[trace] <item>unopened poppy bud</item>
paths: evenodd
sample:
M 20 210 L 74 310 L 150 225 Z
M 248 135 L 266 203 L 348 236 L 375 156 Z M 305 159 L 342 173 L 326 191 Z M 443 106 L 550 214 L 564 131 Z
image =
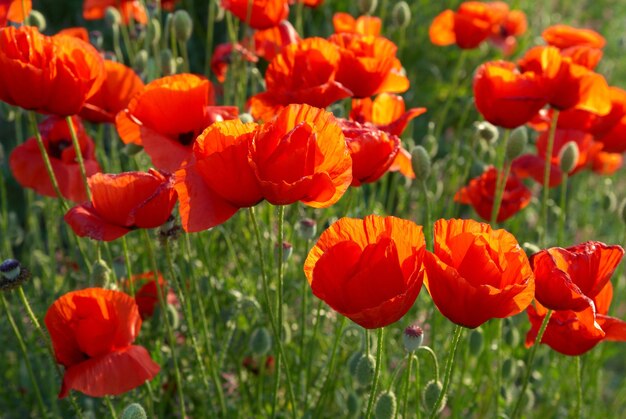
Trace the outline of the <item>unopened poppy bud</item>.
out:
M 160 53 L 161 72 L 164 76 L 168 76 L 176 74 L 176 62 L 170 49 L 163 49 Z
M 282 246 L 282 262 L 285 263 L 288 261 L 291 256 L 293 252 L 293 245 L 287 241 L 283 241 Z M 274 248 L 274 253 L 276 261 L 280 256 L 280 249 L 277 243 Z
M 396 397 L 393 391 L 383 391 L 379 396 L 376 402 L 374 411 L 374 415 L 375 419 L 390 419 L 395 418 L 396 413 L 397 405 Z
M 22 266 L 19 261 L 12 259 L 6 259 L 0 265 L 0 290 L 4 291 L 13 289 L 23 284 L 30 276 L 29 271 Z
M 243 113 L 239 115 L 239 119 L 244 123 L 253 123 L 254 121 L 254 120 L 253 116 L 249 113 Z
M 254 355 L 261 356 L 265 355 L 270 351 L 272 343 L 271 337 L 269 332 L 266 328 L 262 327 L 254 330 L 250 336 L 249 346 L 251 351 Z
M 161 27 L 160 23 L 157 19 L 153 18 L 148 23 L 146 30 L 146 41 L 149 45 L 156 46 L 159 42 L 161 38 Z
M 31 12 L 28 17 L 28 23 L 29 25 L 37 27 L 37 29 L 41 32 L 45 31 L 47 25 L 46 24 L 46 20 L 44 15 L 40 12 L 36 10 L 31 10 Z
M 610 212 L 614 212 L 617 208 L 617 198 L 614 192 L 610 190 L 605 190 L 602 201 L 603 203 L 603 207 L 606 211 Z
M 535 244 L 528 242 L 524 242 L 522 245 L 522 247 L 527 254 L 530 255 L 531 255 L 540 251 L 541 249 Z
M 416 180 L 420 181 L 424 181 L 430 176 L 431 170 L 431 162 L 430 157 L 428 153 L 424 147 L 420 146 L 415 146 L 411 152 L 411 162 L 413 170 L 415 174 Z
M 360 13 L 364 15 L 368 15 L 372 14 L 375 10 L 377 6 L 378 1 L 376 0 L 358 0 L 358 6 Z
M 487 121 L 475 122 L 474 124 L 476 131 L 476 133 L 480 139 L 482 139 L 488 142 L 494 142 L 498 140 L 499 136 L 499 132 L 497 127 Z
M 140 404 L 136 403 L 132 403 L 126 407 L 123 411 L 121 415 L 121 419 L 147 419 L 147 415 L 144 409 Z
M 403 338 L 403 342 L 405 347 L 408 352 L 413 352 L 422 345 L 423 341 L 423 337 L 424 333 L 422 328 L 416 325 L 412 325 L 404 329 Z
M 511 358 L 506 358 L 502 364 L 502 368 L 501 370 L 503 379 L 508 380 L 513 379 L 516 374 L 517 370 L 517 365 L 516 360 L 515 360 Z
M 395 4 L 392 10 L 392 17 L 394 24 L 398 27 L 402 29 L 406 28 L 410 24 L 411 18 L 411 11 L 409 5 L 404 1 L 400 1 Z
M 92 267 L 92 277 L 93 283 L 100 287 L 106 288 L 110 283 L 112 279 L 112 271 L 106 262 L 102 259 L 97 259 L 94 263 Z
M 579 159 L 580 154 L 578 144 L 574 141 L 568 141 L 561 149 L 559 153 L 559 166 L 562 172 L 569 174 L 573 171 L 576 166 Z
M 355 377 L 358 384 L 364 387 L 370 385 L 371 382 L 374 376 L 376 362 L 374 357 L 371 355 L 366 356 L 362 356 L 357 364 Z
M 188 12 L 182 9 L 179 9 L 174 13 L 173 22 L 174 33 L 177 41 L 184 43 L 188 41 L 191 37 L 193 28 L 193 23 L 191 18 Z
M 423 146 L 427 151 L 430 157 L 433 158 L 437 155 L 438 149 L 438 141 L 436 137 L 432 134 L 427 134 L 427 135 L 423 137 L 422 142 Z
M 133 67 L 136 72 L 140 74 L 144 72 L 147 68 L 148 64 L 149 55 L 147 51 L 142 49 L 142 50 L 138 51 L 134 59 Z
M 116 8 L 112 6 L 106 8 L 105 15 L 105 21 L 108 26 L 113 28 L 114 27 L 119 27 L 122 21 L 121 15 L 117 8 Z
M 510 162 L 522 154 L 528 142 L 528 138 L 527 131 L 525 127 L 518 127 L 513 130 L 507 143 L 506 148 L 506 160 Z
M 507 327 L 504 333 L 503 338 L 505 344 L 510 347 L 513 348 L 517 347 L 520 343 L 520 335 L 518 330 L 514 327 Z
M 469 350 L 471 354 L 475 356 L 481 353 L 483 348 L 484 342 L 484 338 L 483 333 L 481 329 L 475 329 L 471 331 L 469 338 Z
M 357 351 L 353 353 L 352 354 L 348 360 L 348 368 L 350 375 L 356 378 L 356 373 L 358 364 L 360 360 L 364 355 L 361 351 Z
M 423 392 L 423 402 L 425 407 L 428 411 L 432 411 L 442 391 L 443 387 L 440 381 L 430 380 L 426 385 Z M 436 412 L 434 413 L 440 413 L 445 406 L 447 401 L 445 394 Z
M 352 417 L 356 415 L 359 411 L 361 406 L 360 399 L 354 391 L 351 391 L 348 395 L 346 402 L 347 412 L 349 417 Z
M 300 237 L 307 240 L 312 239 L 316 234 L 317 226 L 315 221 L 309 218 L 304 218 L 299 221 L 296 227 L 296 230 Z

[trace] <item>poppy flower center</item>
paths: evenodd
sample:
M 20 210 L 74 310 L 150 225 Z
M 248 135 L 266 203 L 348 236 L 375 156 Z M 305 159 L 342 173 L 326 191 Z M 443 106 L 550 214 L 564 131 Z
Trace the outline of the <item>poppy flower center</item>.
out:
M 72 146 L 72 142 L 68 139 L 62 139 L 57 141 L 49 143 L 48 152 L 50 156 L 58 159 L 62 158 L 63 151 Z
M 179 143 L 185 146 L 188 146 L 192 144 L 196 137 L 194 131 L 190 131 L 188 132 L 182 133 L 178 135 L 178 139 Z

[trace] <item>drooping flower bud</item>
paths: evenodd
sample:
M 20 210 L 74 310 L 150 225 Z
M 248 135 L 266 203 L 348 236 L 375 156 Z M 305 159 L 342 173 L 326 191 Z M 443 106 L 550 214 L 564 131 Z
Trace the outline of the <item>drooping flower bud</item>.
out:
M 360 13 L 364 15 L 368 15 L 372 14 L 375 10 L 377 6 L 378 1 L 376 0 L 358 0 L 358 6 Z
M 415 174 L 416 180 L 421 181 L 425 181 L 430 176 L 431 170 L 431 162 L 430 157 L 428 153 L 424 147 L 417 145 L 411 152 L 411 162 L 413 170 Z
M 153 18 L 148 23 L 146 30 L 146 41 L 148 45 L 154 46 L 158 45 L 161 38 L 161 27 L 160 23 L 157 19 Z
M 370 354 L 369 356 L 362 356 L 359 361 L 357 365 L 355 377 L 359 385 L 364 387 L 370 385 L 372 380 L 374 376 L 376 361 L 374 357 Z
M 31 10 L 31 12 L 29 16 L 28 17 L 28 24 L 32 26 L 34 26 L 38 28 L 39 32 L 44 32 L 47 26 L 47 25 L 45 17 L 42 13 L 36 10 Z
M 383 391 L 377 399 L 374 411 L 374 415 L 375 419 L 393 419 L 396 414 L 397 404 L 396 397 L 393 391 Z
M 147 415 L 144 409 L 140 404 L 136 403 L 132 403 L 126 407 L 123 411 L 121 415 L 121 419 L 147 419 Z
M 404 1 L 398 1 L 394 6 L 392 10 L 392 19 L 395 25 L 396 26 L 404 30 L 410 24 L 411 18 L 411 11 L 409 5 Z
M 528 136 L 526 128 L 522 126 L 512 130 L 511 134 L 506 146 L 506 160 L 510 162 L 523 153 L 526 146 L 528 142 Z
M 177 41 L 184 43 L 188 41 L 191 37 L 193 29 L 193 22 L 188 12 L 182 9 L 178 9 L 174 14 L 173 21 L 174 33 Z
M 254 355 L 261 356 L 265 355 L 270 351 L 272 343 L 271 337 L 269 332 L 265 327 L 261 327 L 254 330 L 250 336 L 249 346 L 251 351 Z
M 481 329 L 473 329 L 469 336 L 469 350 L 471 354 L 475 356 L 481 353 L 484 343 L 484 338 L 483 333 Z
M 440 381 L 430 380 L 426 385 L 423 392 L 423 399 L 424 405 L 428 411 L 432 411 L 443 389 L 443 385 Z M 445 406 L 447 401 L 445 394 L 436 412 L 434 413 L 440 413 Z
M 565 173 L 570 174 L 575 168 L 579 159 L 580 152 L 577 143 L 574 141 L 568 141 L 561 149 L 559 153 L 559 166 L 562 172 Z
M 163 49 L 160 53 L 161 72 L 164 76 L 168 76 L 176 74 L 177 69 L 176 62 L 170 49 Z
M 148 64 L 149 55 L 147 51 L 143 49 L 138 51 L 134 58 L 133 67 L 136 72 L 140 74 L 144 73 L 144 71 L 146 71 Z
M 111 6 L 106 8 L 105 15 L 105 21 L 108 27 L 114 28 L 119 27 L 122 21 L 121 15 L 117 8 Z
M 97 259 L 94 263 L 92 267 L 92 280 L 95 285 L 99 287 L 107 288 L 112 281 L 112 271 L 106 261 L 102 259 Z

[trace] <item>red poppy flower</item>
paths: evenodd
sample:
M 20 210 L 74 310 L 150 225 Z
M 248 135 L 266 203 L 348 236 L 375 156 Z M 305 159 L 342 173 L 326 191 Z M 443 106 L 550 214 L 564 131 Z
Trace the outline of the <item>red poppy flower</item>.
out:
M 152 317 L 155 309 L 159 302 L 157 291 L 157 284 L 154 272 L 147 272 L 141 274 L 133 275 L 129 281 L 133 281 L 135 289 L 140 286 L 135 293 L 135 300 L 142 320 Z M 157 275 L 159 287 L 164 290 L 167 289 L 166 294 L 166 304 L 174 306 L 179 306 L 180 304 L 174 292 L 168 286 L 160 271 Z M 129 289 L 129 286 L 124 287 Z
M 26 16 L 30 14 L 32 7 L 32 0 L 0 0 L 0 28 L 7 25 L 8 21 L 19 23 L 23 22 Z
M 489 3 L 484 3 L 473 1 L 468 1 L 461 4 L 456 12 L 448 9 L 437 16 L 432 23 L 429 29 L 429 35 L 432 43 L 439 46 L 445 46 L 454 44 L 463 49 L 471 49 L 475 48 L 492 35 L 497 24 L 500 23 L 504 16 L 501 9 L 497 7 L 491 7 Z
M 154 362 L 145 348 L 133 344 L 139 332 L 142 323 L 137 306 L 133 298 L 122 292 L 97 288 L 91 288 L 67 293 L 55 301 L 48 310 L 45 317 L 45 323 L 50 335 L 57 362 L 66 367 L 59 398 L 67 397 L 71 388 L 92 397 L 100 397 L 123 394 L 154 378 L 161 368 Z
M 581 311 L 590 306 L 592 301 L 609 281 L 624 254 L 624 250 L 619 246 L 590 241 L 567 248 L 556 247 L 542 250 L 531 257 L 530 262 L 534 272 L 536 281 L 536 292 L 535 299 L 545 307 L 554 310 L 568 310 Z
M 87 196 L 79 165 L 76 159 L 76 154 L 72 143 L 70 131 L 65 118 L 50 116 L 39 125 L 39 130 L 61 193 L 66 199 L 76 202 L 83 202 Z M 9 163 L 12 173 L 17 182 L 23 187 L 33 189 L 38 193 L 45 196 L 57 197 L 49 177 L 35 137 L 32 137 L 16 147 L 10 154 Z M 73 116 L 72 121 L 78 139 L 87 177 L 101 170 L 95 156 L 95 145 L 93 141 L 87 134 L 79 118 Z
M 513 159 L 511 166 L 511 173 L 521 179 L 532 178 L 537 182 L 543 185 L 545 169 L 545 158 L 532 154 L 525 154 Z M 552 163 L 551 164 L 549 184 L 549 188 L 552 188 L 561 184 L 563 175 L 558 164 Z
M 124 24 L 129 24 L 131 17 L 137 22 L 144 25 L 148 22 L 148 16 L 140 1 L 136 0 L 84 0 L 83 7 L 83 17 L 87 20 L 92 20 L 103 19 L 105 16 L 107 8 L 112 7 L 117 8 L 120 12 Z
M 265 73 L 266 92 L 255 95 L 249 101 L 250 111 L 255 118 L 268 121 L 287 105 L 292 104 L 306 104 L 321 108 L 325 108 L 336 101 L 351 96 L 353 93 L 336 80 L 336 74 L 338 67 L 340 55 L 336 46 L 321 38 L 307 38 L 298 43 L 285 47 L 282 52 L 273 59 Z
M 210 126 L 198 137 L 194 146 L 194 161 L 175 173 L 176 182 L 175 186 L 180 200 L 180 211 L 183 228 L 189 232 L 202 231 L 225 222 L 240 208 L 254 206 L 263 199 L 259 184 L 248 161 L 249 145 L 258 128 L 255 123 L 245 124 L 237 120 L 218 122 Z
M 410 121 L 420 115 L 426 112 L 426 108 L 420 107 L 406 110 L 404 100 L 401 96 L 389 93 L 380 93 L 373 101 L 371 98 L 357 99 L 352 99 L 352 108 L 350 114 L 350 119 L 360 123 L 371 123 L 381 130 L 393 135 L 401 136 Z
M 298 3 L 302 3 L 306 6 L 308 7 L 315 8 L 323 4 L 325 0 L 289 0 L 289 4 L 292 5 Z
M 241 54 L 242 57 L 249 62 L 258 62 L 258 57 L 240 44 L 238 43 L 234 44 L 229 42 L 217 45 L 214 49 L 210 64 L 211 70 L 219 82 L 222 83 L 225 81 L 228 68 L 232 60 L 232 54 L 234 53 Z
M 401 145 L 400 139 L 396 136 L 378 129 L 371 124 L 361 124 L 357 122 L 340 119 L 338 121 L 345 136 L 347 144 L 352 160 L 352 186 L 359 186 L 365 183 L 373 183 L 386 173 L 394 161 L 400 149 Z
M 528 122 L 547 102 L 547 98 L 544 92 L 542 79 L 534 73 L 529 72 L 521 73 L 516 69 L 514 64 L 502 61 L 484 63 L 478 69 L 474 77 L 473 90 L 476 107 L 486 120 L 495 125 L 507 128 L 515 128 Z
M 66 213 L 64 218 L 78 236 L 104 241 L 112 241 L 137 228 L 153 228 L 158 227 L 165 223 L 169 217 L 176 202 L 176 192 L 173 187 L 172 179 L 150 168 L 148 173 L 140 172 L 129 172 L 118 174 L 95 174 L 88 179 L 89 186 L 92 194 L 92 201 L 79 206 L 75 206 Z
M 551 316 L 541 342 L 548 345 L 554 350 L 565 355 L 574 356 L 580 355 L 590 350 L 603 340 L 614 341 L 626 341 L 626 322 L 607 315 L 613 295 L 613 288 L 611 283 L 607 282 L 603 289 L 593 298 L 593 307 L 588 307 L 582 311 L 564 310 L 554 311 Z M 528 306 L 527 313 L 531 324 L 531 328 L 526 337 L 526 347 L 531 346 L 535 341 L 540 327 L 549 310 L 536 301 L 536 307 Z
M 581 29 L 562 24 L 561 24 L 551 26 L 544 30 L 542 36 L 546 42 L 550 45 L 560 49 L 564 49 L 575 46 L 586 46 L 600 49 L 604 47 L 607 41 L 598 33 L 590 29 Z
M 233 106 L 215 106 L 213 84 L 203 77 L 190 74 L 179 74 L 158 79 L 147 84 L 143 90 L 132 98 L 126 109 L 120 112 L 116 118 L 116 127 L 123 142 L 142 145 L 156 167 L 172 173 L 185 164 L 191 158 L 194 139 L 207 127 L 217 121 L 236 118 L 239 110 Z
M 301 40 L 295 29 L 289 21 L 283 20 L 276 26 L 268 29 L 256 31 L 253 36 L 254 48 L 256 55 L 270 61 L 283 50 L 286 46 L 297 43 Z
M 130 68 L 120 63 L 108 60 L 105 60 L 105 65 L 106 77 L 100 89 L 86 102 L 80 114 L 83 118 L 93 122 L 105 122 L 114 123 L 117 113 L 125 108 L 128 104 L 132 96 L 143 89 L 144 84 L 137 74 Z
M 621 153 L 611 153 L 600 151 L 594 155 L 592 163 L 592 171 L 599 174 L 604 175 L 611 175 L 618 171 L 622 167 L 623 163 L 623 157 Z
M 279 113 L 275 119 L 261 126 L 250 144 L 249 161 L 258 180 L 264 197 L 271 203 L 277 205 L 286 205 L 299 201 L 316 208 L 328 207 L 338 201 L 352 182 L 352 163 L 345 139 L 340 127 L 332 114 L 323 110 L 306 105 L 289 105 Z
M 485 220 L 490 220 L 493 208 L 498 172 L 494 167 L 489 167 L 483 174 L 476 178 L 470 180 L 469 184 L 458 191 L 453 199 L 460 203 L 472 205 L 479 216 Z M 496 221 L 503 222 L 514 215 L 530 203 L 531 193 L 529 189 L 514 175 L 509 175 L 502 198 L 501 204 Z
M 220 6 L 229 11 L 243 22 L 246 22 L 252 29 L 266 29 L 278 25 L 279 22 L 286 19 L 289 13 L 288 0 L 222 0 Z
M 59 31 L 56 35 L 61 35 L 73 37 L 77 38 L 85 42 L 90 43 L 89 33 L 86 28 L 82 27 L 69 27 L 71 28 L 66 28 Z
M 391 41 L 382 37 L 366 36 L 354 33 L 339 33 L 331 36 L 328 40 L 338 46 L 341 58 L 337 72 L 337 80 L 352 91 L 354 97 L 359 98 L 367 97 L 384 92 L 396 93 L 405 92 L 409 87 L 409 80 L 402 72 L 401 62 L 396 58 L 397 46 Z
M 590 70 L 594 70 L 597 66 L 602 58 L 603 54 L 602 50 L 596 48 L 592 48 L 587 46 L 574 46 L 561 51 L 562 56 L 571 58 L 572 62 L 576 64 L 580 65 Z
M 333 15 L 333 25 L 335 33 L 355 33 L 363 35 L 380 36 L 382 26 L 382 22 L 380 18 L 375 16 L 360 16 L 356 19 L 347 13 L 339 12 Z
M 553 153 L 551 157 L 552 163 L 559 165 L 559 155 L 561 150 L 568 142 L 572 141 L 577 144 L 579 152 L 579 157 L 573 170 L 570 174 L 575 173 L 587 167 L 590 163 L 594 155 L 602 149 L 602 144 L 594 141 L 592 136 L 580 130 L 572 129 L 563 129 L 557 128 L 555 135 L 553 147 Z M 545 159 L 546 155 L 546 151 L 549 133 L 547 132 L 542 132 L 537 139 L 536 145 L 539 158 Z
M 163 10 L 171 12 L 174 11 L 176 4 L 180 1 L 178 0 L 161 0 L 160 3 L 160 5 Z
M 310 251 L 304 265 L 304 271 L 314 295 L 326 302 L 331 308 L 365 328 L 370 329 L 384 327 L 397 321 L 409 311 L 420 292 L 424 276 L 422 264 L 426 251 L 422 228 L 410 221 L 392 217 L 370 215 L 362 219 L 342 218 L 323 232 L 315 246 Z
M 65 116 L 77 114 L 86 100 L 98 90 L 104 79 L 104 67 L 102 59 L 94 47 L 78 39 L 67 36 L 48 37 L 39 33 L 36 28 L 23 26 L 19 28 L 7 27 L 0 30 L 0 100 L 25 109 Z
M 503 4 L 506 8 L 506 12 L 500 23 L 494 26 L 493 32 L 489 39 L 491 43 L 502 50 L 504 55 L 512 55 L 517 47 L 517 38 L 525 33 L 527 29 L 527 21 L 526 16 L 521 10 L 509 10 L 505 2 L 495 2 Z
M 528 71 L 536 73 L 542 80 L 548 102 L 553 107 L 561 111 L 574 108 L 588 111 L 600 115 L 606 115 L 611 110 L 610 94 L 607 82 L 604 77 L 579 64 L 574 63 L 571 57 L 562 56 L 558 48 L 541 46 L 530 49 L 518 63 L 524 72 Z
M 439 219 L 434 226 L 434 253 L 427 252 L 424 262 L 426 271 L 425 284 L 436 306 L 443 315 L 456 324 L 470 328 L 474 328 L 493 318 L 503 318 L 515 315 L 526 309 L 534 297 L 534 276 L 526 255 L 513 235 L 502 229 L 493 231 L 490 225 L 470 220 L 447 220 Z

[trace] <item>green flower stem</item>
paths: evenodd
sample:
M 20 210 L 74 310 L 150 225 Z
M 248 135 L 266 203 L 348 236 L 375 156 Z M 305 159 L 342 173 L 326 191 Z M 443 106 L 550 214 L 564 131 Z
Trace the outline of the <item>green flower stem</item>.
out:
M 0 293 L 0 299 L 4 307 L 7 317 L 17 339 L 20 350 L 25 363 L 28 374 L 32 384 L 36 400 L 42 418 L 47 417 L 48 410 L 45 407 L 37 379 L 34 374 L 31 362 L 29 358 L 27 349 L 20 331 L 15 321 L 8 305 L 8 303 L 3 293 Z
M 519 416 L 522 403 L 529 381 L 532 371 L 532 367 L 538 346 L 540 344 L 545 331 L 549 323 L 550 318 L 554 310 L 549 310 L 543 320 L 534 343 L 529 352 L 526 369 L 521 388 L 513 411 L 510 417 L 514 419 Z
M 178 44 L 181 55 L 183 59 L 183 68 L 184 72 L 189 73 L 190 71 L 190 64 L 187 46 L 185 42 L 183 42 L 179 41 Z
M 433 363 L 435 370 L 435 380 L 438 381 L 440 376 L 439 371 L 439 366 L 438 361 L 436 355 L 432 349 L 430 347 L 426 346 L 420 346 L 417 351 L 421 350 L 426 351 L 430 356 L 433 362 Z
M 460 80 L 460 75 L 467 57 L 467 51 L 465 49 L 461 51 L 454 70 L 453 77 L 450 87 L 446 95 L 445 101 L 437 118 L 437 123 L 435 129 L 434 135 L 438 140 L 443 130 L 443 124 L 444 124 L 451 105 L 458 88 Z
M 510 134 L 510 130 L 506 129 L 497 152 L 496 161 L 497 177 L 495 193 L 490 222 L 493 227 L 496 224 L 506 186 L 506 183 L 510 172 L 511 166 L 510 162 L 506 162 L 506 150 L 508 141 Z
M 305 378 L 304 397 L 304 412 L 308 408 L 308 404 L 309 390 L 311 383 L 311 378 L 312 364 L 311 359 L 313 359 L 314 351 L 314 343 L 316 342 L 320 326 L 321 320 L 321 314 L 323 306 L 323 301 L 319 300 L 317 305 L 316 312 L 316 317 L 312 335 L 309 341 L 307 355 L 308 362 L 306 368 Z
M 376 364 L 374 376 L 372 386 L 370 392 L 366 413 L 365 418 L 370 419 L 372 410 L 376 396 L 377 390 L 381 367 L 382 361 L 383 350 L 384 340 L 384 326 L 378 329 L 377 349 Z
M 216 13 L 217 6 L 214 0 L 208 0 L 207 5 L 208 8 L 206 32 L 206 56 L 204 69 L 204 73 L 206 77 L 210 77 L 210 65 L 212 57 L 213 49 L 213 42 Z
M 73 147 L 75 151 L 76 157 L 77 162 L 78 162 L 81 174 L 88 200 L 91 201 L 91 192 L 87 180 L 87 176 L 84 161 L 80 147 L 79 141 L 77 137 L 76 131 L 72 122 L 71 116 L 66 116 L 66 121 L 72 140 Z
M 540 222 L 540 240 L 541 245 L 546 246 L 547 234 L 548 225 L 549 225 L 548 219 L 547 202 L 549 198 L 549 185 L 551 166 L 551 157 L 553 152 L 556 129 L 558 124 L 559 111 L 553 108 L 553 114 L 548 139 L 545 157 L 544 175 L 543 184 L 543 190 L 541 203 Z
M 429 201 L 427 187 L 425 178 L 419 181 L 424 207 L 425 207 L 424 232 L 426 243 L 427 250 L 432 252 L 434 244 L 433 230 L 431 210 L 430 199 Z
M 496 334 L 495 341 L 496 349 L 495 358 L 496 362 L 495 383 L 495 417 L 498 418 L 500 413 L 500 391 L 502 379 L 502 333 L 503 323 L 502 319 L 495 319 L 496 327 Z
M 163 309 L 162 313 L 164 320 L 167 335 L 171 348 L 171 353 L 174 369 L 175 378 L 179 399 L 181 417 L 185 417 L 186 413 L 184 393 L 181 374 L 178 361 L 177 351 L 175 347 L 176 343 L 170 318 L 166 311 L 167 303 L 161 286 L 158 280 L 158 265 L 151 239 L 147 230 L 146 229 L 142 229 L 145 247 L 146 248 L 156 284 L 158 298 L 160 307 Z
M 276 263 L 277 265 L 277 286 L 276 306 L 277 320 L 276 324 L 277 328 L 277 332 L 276 339 L 282 343 L 283 321 L 283 265 L 283 246 L 284 224 L 284 206 L 278 206 L 278 231 L 277 236 L 278 255 Z M 280 385 L 280 374 L 283 360 L 286 365 L 287 363 L 286 357 L 278 356 L 275 363 L 276 375 L 274 394 L 274 398 L 272 406 L 272 412 L 271 416 L 274 417 L 276 408 L 278 404 L 278 399 L 277 401 Z M 295 410 L 295 405 L 293 407 Z
M 581 418 L 582 416 L 583 397 L 582 386 L 582 374 L 581 355 L 575 356 L 576 372 L 577 396 L 575 415 L 576 418 Z
M 316 409 L 313 417 L 323 417 L 323 412 L 324 402 L 328 395 L 333 394 L 332 388 L 336 383 L 336 372 L 335 370 L 336 358 L 340 341 L 346 324 L 346 319 L 343 315 L 342 318 L 336 327 L 335 331 L 335 335 L 333 343 L 329 363 L 328 361 L 327 373 L 322 387 L 320 391 L 320 395 L 316 405 Z
M 402 406 L 402 418 L 408 418 L 407 414 L 408 408 L 408 401 L 409 397 L 408 396 L 410 388 L 410 382 L 412 370 L 413 358 L 413 353 L 407 353 L 408 360 L 407 358 L 406 377 Z
M 439 408 L 443 400 L 447 393 L 450 384 L 453 368 L 455 364 L 455 357 L 458 345 L 463 331 L 463 327 L 456 324 L 454 332 L 450 350 L 450 354 L 446 364 L 446 368 L 443 385 L 442 389 L 436 402 L 430 414 L 431 419 L 435 418 L 438 414 Z
M 130 39 L 130 38 L 127 26 L 123 23 L 119 25 L 119 28 L 122 35 L 122 39 L 126 49 L 129 59 L 131 66 L 134 64 L 135 58 L 135 53 L 133 45 Z
M 419 358 L 416 352 L 412 357 L 414 358 L 416 366 L 415 383 L 414 387 L 416 395 L 416 418 L 419 419 L 421 418 L 420 400 L 421 394 L 420 385 L 421 387 L 420 371 L 420 367 Z M 408 402 L 408 393 L 406 397 L 404 410 L 405 414 L 403 417 L 408 417 L 406 413 L 406 405 Z
M 103 399 L 108 408 L 112 419 L 117 419 L 117 417 L 118 417 L 115 409 L 109 396 L 104 396 Z
M 37 125 L 37 122 L 35 114 L 32 110 L 28 112 L 29 120 L 32 129 L 35 134 L 36 141 L 44 163 L 45 168 L 51 182 L 56 195 L 64 211 L 67 211 L 69 208 L 62 195 L 55 175 L 47 152 Z
M 568 180 L 569 177 L 567 173 L 563 173 L 563 178 L 561 186 L 560 205 L 561 212 L 560 213 L 558 228 L 557 233 L 557 246 L 564 246 L 565 224 L 567 211 L 566 210 L 566 200 Z
M 278 367 L 278 360 L 285 357 L 285 353 L 279 327 L 275 321 L 271 302 L 269 294 L 269 287 L 263 254 L 263 248 L 261 235 L 254 207 L 250 207 L 248 212 L 256 239 L 260 266 L 262 275 L 262 285 L 264 300 L 273 335 L 279 350 L 279 355 L 276 360 L 276 366 Z M 289 400 L 292 407 L 291 416 L 295 418 L 297 413 L 295 411 L 296 407 L 295 397 L 292 385 L 291 376 L 289 370 L 288 363 L 285 362 L 285 372 L 287 383 L 287 387 Z M 278 381 L 278 368 L 275 373 Z M 271 409 L 275 412 L 275 406 Z M 280 267 L 281 274 L 282 276 L 282 267 Z M 276 397 L 273 402 L 277 402 Z M 282 232 L 278 235 L 282 236 Z M 282 250 L 282 242 L 280 247 Z
M 132 281 L 132 270 L 130 256 L 127 243 L 126 236 L 122 236 L 121 240 L 124 257 L 125 265 L 127 273 L 127 278 L 130 295 L 134 297 L 135 295 L 135 290 L 134 281 Z
M 305 359 L 305 355 L 306 335 L 305 331 L 306 327 L 306 322 L 308 311 L 308 296 L 310 292 L 310 288 L 308 281 L 302 280 L 301 283 L 301 313 L 299 329 L 300 333 L 299 362 L 299 366 L 301 371 L 300 388 L 303 389 L 306 385 L 303 386 L 302 380 L 306 379 L 306 375 L 301 373 L 306 372 Z M 305 254 L 309 247 L 309 239 L 306 239 L 304 244 Z M 306 405 L 303 405 L 304 409 L 306 410 Z

